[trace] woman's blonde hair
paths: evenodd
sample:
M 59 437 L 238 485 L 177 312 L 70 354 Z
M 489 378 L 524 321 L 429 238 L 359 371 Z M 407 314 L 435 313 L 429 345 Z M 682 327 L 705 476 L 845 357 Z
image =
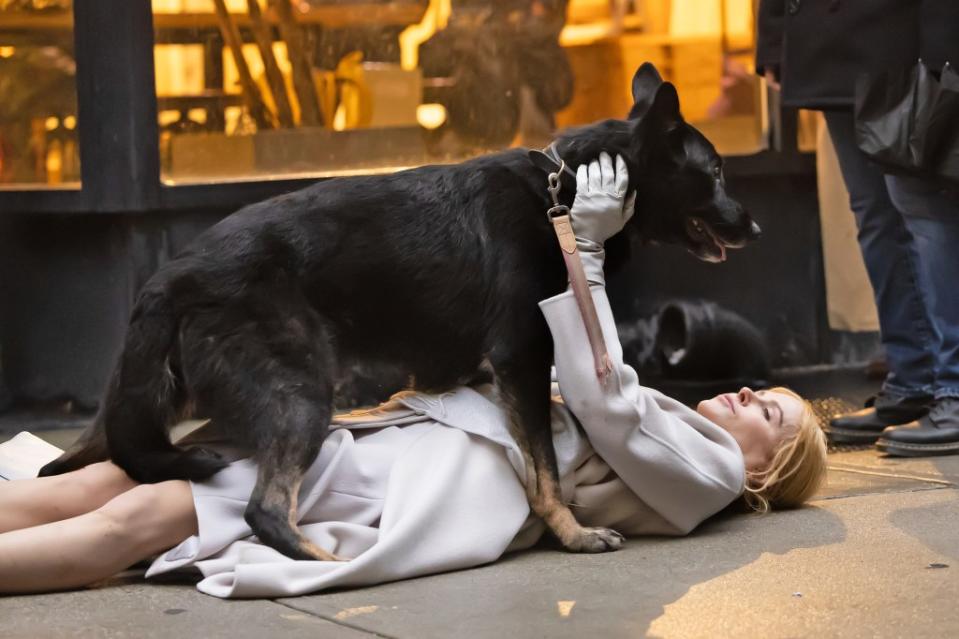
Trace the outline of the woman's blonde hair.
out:
M 804 407 L 795 434 L 780 443 L 768 467 L 761 472 L 747 472 L 746 488 L 743 497 L 747 506 L 753 510 L 763 513 L 773 508 L 792 508 L 800 506 L 816 492 L 825 478 L 827 446 L 825 436 L 819 425 L 819 421 L 810 403 L 793 391 L 784 387 L 774 387 L 768 391 L 785 394 L 800 400 Z

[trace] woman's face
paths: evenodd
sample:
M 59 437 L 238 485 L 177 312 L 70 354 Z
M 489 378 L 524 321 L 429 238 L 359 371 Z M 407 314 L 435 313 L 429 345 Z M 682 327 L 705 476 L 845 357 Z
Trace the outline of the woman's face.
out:
M 734 437 L 742 450 L 747 471 L 761 472 L 766 469 L 780 443 L 794 434 L 798 428 L 804 409 L 803 401 L 781 392 L 763 390 L 755 392 L 745 386 L 737 393 L 725 393 L 699 403 L 696 411 L 718 425 Z

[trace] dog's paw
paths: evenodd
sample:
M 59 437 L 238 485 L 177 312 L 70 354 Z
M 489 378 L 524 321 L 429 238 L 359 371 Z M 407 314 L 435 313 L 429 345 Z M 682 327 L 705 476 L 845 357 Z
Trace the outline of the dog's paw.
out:
M 612 529 L 599 527 L 589 528 L 584 527 L 564 546 L 569 552 L 592 553 L 600 553 L 618 550 L 622 546 L 624 538 L 621 534 Z

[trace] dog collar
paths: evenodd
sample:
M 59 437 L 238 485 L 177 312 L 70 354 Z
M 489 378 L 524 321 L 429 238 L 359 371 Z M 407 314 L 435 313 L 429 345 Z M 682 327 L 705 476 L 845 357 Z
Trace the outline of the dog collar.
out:
M 559 167 L 561 167 L 563 171 L 575 179 L 576 178 L 576 174 L 562 159 L 556 147 L 556 143 L 555 141 L 542 150 L 542 153 Z

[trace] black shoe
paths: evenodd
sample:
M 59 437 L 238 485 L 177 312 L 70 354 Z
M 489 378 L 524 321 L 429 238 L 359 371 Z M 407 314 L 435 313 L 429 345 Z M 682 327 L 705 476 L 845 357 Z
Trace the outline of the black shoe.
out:
M 868 400 L 864 409 L 851 413 L 834 417 L 825 429 L 829 441 L 833 443 L 860 444 L 870 444 L 876 441 L 887 427 L 905 424 L 922 417 L 928 412 L 932 400 L 929 396 L 905 397 L 882 392 Z
M 917 420 L 904 425 L 891 427 L 884 430 L 876 445 L 881 452 L 896 456 L 919 456 L 959 454 L 959 398 L 943 398 L 935 401 L 928 414 Z

